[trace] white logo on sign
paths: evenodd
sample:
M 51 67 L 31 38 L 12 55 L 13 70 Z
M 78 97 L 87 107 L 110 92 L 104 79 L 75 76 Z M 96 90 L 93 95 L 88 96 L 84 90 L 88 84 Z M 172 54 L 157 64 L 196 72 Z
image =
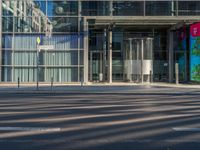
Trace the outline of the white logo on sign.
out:
M 198 30 L 197 27 L 192 29 L 194 30 L 193 31 L 194 35 L 196 35 Z

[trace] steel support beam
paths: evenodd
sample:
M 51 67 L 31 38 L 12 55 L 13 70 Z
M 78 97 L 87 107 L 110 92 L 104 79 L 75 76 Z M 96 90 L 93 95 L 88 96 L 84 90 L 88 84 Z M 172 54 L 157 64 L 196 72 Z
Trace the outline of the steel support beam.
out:
M 174 25 L 180 22 L 184 22 L 186 24 L 191 24 L 191 23 L 200 21 L 200 20 L 199 16 L 87 16 L 88 19 L 94 19 L 95 21 L 95 25 L 111 25 L 109 24 L 114 23 L 117 25 L 154 25 L 154 26 L 158 25 L 169 26 Z

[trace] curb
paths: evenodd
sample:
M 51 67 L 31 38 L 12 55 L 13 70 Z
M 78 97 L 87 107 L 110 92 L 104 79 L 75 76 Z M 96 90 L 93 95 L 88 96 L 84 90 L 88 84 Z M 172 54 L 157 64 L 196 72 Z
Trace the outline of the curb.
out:
M 140 92 L 136 91 L 126 92 L 121 92 L 117 91 L 111 92 L 107 91 L 109 92 L 103 91 L 104 92 L 88 91 L 0 91 L 0 94 L 6 94 L 4 95 L 15 94 L 23 94 L 28 95 L 35 94 L 44 95 L 48 94 L 52 95 L 56 94 L 73 95 L 77 94 L 86 95 L 102 95 L 100 94 L 109 95 L 184 95 L 182 94 L 189 95 L 200 95 L 200 91 L 179 91 L 175 92 L 169 91 L 164 92 L 162 91 L 146 91 Z

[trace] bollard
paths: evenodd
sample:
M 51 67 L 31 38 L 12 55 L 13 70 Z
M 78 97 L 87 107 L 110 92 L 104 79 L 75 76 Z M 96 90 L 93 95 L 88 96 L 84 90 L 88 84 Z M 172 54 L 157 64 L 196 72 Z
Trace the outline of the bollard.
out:
M 20 88 L 20 80 L 18 76 L 18 88 Z
M 53 77 L 51 77 L 51 90 L 53 90 Z
M 83 87 L 83 79 L 81 77 L 81 87 Z
M 39 89 L 39 82 L 37 80 L 37 87 L 36 87 L 38 91 Z
M 176 84 L 179 84 L 179 66 L 177 62 L 175 65 L 175 75 L 176 79 L 174 80 L 176 80 Z
M 150 69 L 150 83 L 152 83 L 152 71 Z

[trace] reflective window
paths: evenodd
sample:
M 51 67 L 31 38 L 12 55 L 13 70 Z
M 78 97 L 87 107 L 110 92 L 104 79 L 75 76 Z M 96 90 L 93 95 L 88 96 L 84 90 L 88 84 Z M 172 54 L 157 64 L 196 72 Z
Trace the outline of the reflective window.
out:
M 48 8 L 47 15 L 50 16 L 63 16 L 74 15 L 78 15 L 78 2 L 76 1 L 72 1 L 64 0 L 62 1 L 48 1 Z
M 78 30 L 78 18 L 76 17 L 53 17 L 49 18 L 52 25 L 52 32 L 77 32 Z
M 122 1 L 118 2 L 113 2 L 113 15 L 120 16 L 137 16 L 142 15 L 140 16 L 144 15 L 144 2 L 136 1 L 127 1 L 123 2 Z
M 2 28 L 3 32 L 12 32 L 13 30 L 13 17 L 2 17 Z
M 35 2 L 28 1 L 27 4 L 29 9 L 26 11 L 30 12 L 27 14 L 33 16 L 36 14 L 46 15 L 46 12 L 47 6 L 45 1 L 35 0 L 33 1 Z
M 82 4 L 82 15 L 85 16 L 102 16 L 109 15 L 109 1 L 83 1 Z
M 3 1 L 2 4 L 2 12 L 3 16 L 13 16 L 13 11 L 14 13 L 13 8 L 13 2 L 5 1 Z
M 200 1 L 179 1 L 178 4 L 178 15 L 187 15 L 185 16 L 190 15 L 200 15 Z
M 146 16 L 168 16 L 172 15 L 172 10 L 171 5 L 172 7 L 172 2 L 170 1 L 147 1 L 145 2 L 146 12 Z

